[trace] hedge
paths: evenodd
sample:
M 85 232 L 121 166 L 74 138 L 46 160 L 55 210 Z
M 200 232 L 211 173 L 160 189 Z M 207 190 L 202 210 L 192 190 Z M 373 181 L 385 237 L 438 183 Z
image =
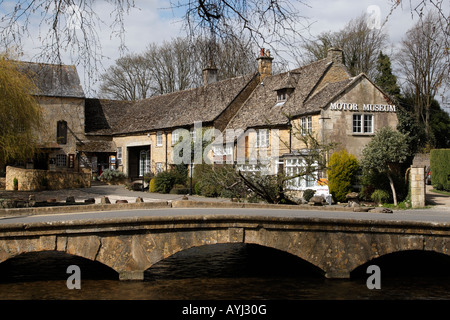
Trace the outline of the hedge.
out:
M 430 164 L 431 170 L 431 181 L 434 188 L 438 190 L 443 190 L 450 191 L 450 149 L 432 149 L 431 152 Z

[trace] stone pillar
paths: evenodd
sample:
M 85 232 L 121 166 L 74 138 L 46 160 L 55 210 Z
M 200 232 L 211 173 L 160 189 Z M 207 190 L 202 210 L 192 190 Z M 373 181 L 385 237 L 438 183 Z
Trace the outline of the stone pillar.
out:
M 425 205 L 426 184 L 425 183 L 425 167 L 421 166 L 417 166 L 413 165 L 410 170 L 411 196 L 411 201 L 412 207 L 424 207 Z

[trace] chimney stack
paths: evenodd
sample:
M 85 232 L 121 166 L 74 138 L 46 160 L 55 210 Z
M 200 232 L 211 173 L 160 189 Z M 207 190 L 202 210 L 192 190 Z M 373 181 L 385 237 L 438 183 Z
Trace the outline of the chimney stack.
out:
M 264 77 L 268 76 L 271 76 L 272 72 L 272 63 L 273 57 L 270 56 L 270 51 L 263 48 L 262 47 L 260 51 L 260 55 L 257 59 L 258 63 L 258 71 L 261 77 L 261 81 Z
M 339 48 L 333 47 L 332 47 L 328 49 L 327 56 L 328 59 L 337 64 L 343 64 L 343 50 Z
M 205 86 L 212 83 L 217 81 L 217 76 L 218 70 L 213 64 L 209 64 L 209 65 L 207 68 L 203 69 L 203 80 L 204 86 Z

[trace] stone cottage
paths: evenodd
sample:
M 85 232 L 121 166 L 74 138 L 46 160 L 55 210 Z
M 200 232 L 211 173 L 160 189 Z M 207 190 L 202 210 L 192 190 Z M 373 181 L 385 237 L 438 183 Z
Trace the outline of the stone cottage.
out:
M 396 108 L 391 99 L 364 74 L 352 78 L 343 64 L 343 55 L 341 50 L 333 48 L 328 51 L 328 57 L 297 69 L 264 78 L 245 103 L 227 125 L 226 130 L 235 131 L 240 129 L 244 136 L 240 138 L 245 151 L 242 163 L 239 168 L 245 171 L 266 169 L 269 173 L 275 173 L 281 170 L 288 174 L 295 175 L 303 164 L 305 146 L 299 136 L 310 134 L 319 142 L 325 144 L 332 142 L 338 143 L 338 148 L 344 148 L 360 159 L 362 150 L 377 130 L 384 126 L 396 127 L 397 123 Z M 291 188 L 299 190 L 320 188 L 318 181 L 321 177 L 326 178 L 325 173 L 317 172 L 314 177 L 303 179 L 297 178 L 292 181 Z M 259 162 L 258 155 L 262 153 L 269 159 L 263 163 Z M 251 155 L 256 156 L 256 163 L 251 161 Z

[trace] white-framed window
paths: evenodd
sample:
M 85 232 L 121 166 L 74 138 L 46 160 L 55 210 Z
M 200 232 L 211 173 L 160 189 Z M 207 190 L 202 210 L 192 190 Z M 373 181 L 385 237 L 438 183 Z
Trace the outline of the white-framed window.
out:
M 373 125 L 373 115 L 369 114 L 355 114 L 353 115 L 352 124 L 352 129 L 353 133 L 373 133 L 374 126 Z
M 122 165 L 122 147 L 117 147 L 117 165 Z
M 163 172 L 163 163 L 161 162 L 157 162 L 156 165 L 156 174 L 159 174 L 157 173 Z
M 373 115 L 365 114 L 364 117 L 364 133 L 373 133 Z
M 225 156 L 232 155 L 233 151 L 233 146 L 231 145 L 227 145 L 225 146 L 213 146 L 213 151 L 215 156 Z
M 312 117 L 310 116 L 306 116 L 308 117 L 303 117 L 300 119 L 300 123 L 301 135 L 305 135 L 313 133 L 312 132 Z
M 145 174 L 150 172 L 151 168 L 150 167 L 150 150 L 141 150 L 140 154 L 139 169 L 139 174 L 140 176 L 144 176 Z
M 239 164 L 238 166 L 237 164 L 237 169 L 243 172 L 250 173 L 256 173 L 258 172 L 264 174 L 264 173 L 267 174 L 269 173 L 269 167 L 268 165 L 260 164 Z
M 172 136 L 172 145 L 174 145 L 178 143 L 179 139 L 179 132 L 177 130 L 173 130 L 172 133 L 171 138 Z
M 67 167 L 67 155 L 63 154 L 59 154 L 57 155 L 56 156 L 56 166 L 59 167 Z
M 317 186 L 316 174 L 306 176 L 302 175 L 303 169 L 305 164 L 303 159 L 299 158 L 289 158 L 285 160 L 285 174 L 292 177 L 300 174 L 300 176 L 287 180 L 287 188 L 295 190 L 303 190 L 309 188 L 313 188 Z
M 268 129 L 261 129 L 257 130 L 256 142 L 256 146 L 259 147 L 268 147 L 269 145 L 269 136 L 270 134 Z
M 163 144 L 163 133 L 162 131 L 158 131 L 156 134 L 156 146 L 162 146 Z
M 196 141 L 196 135 L 197 137 L 196 130 L 195 128 L 190 130 L 191 141 L 194 142 Z

